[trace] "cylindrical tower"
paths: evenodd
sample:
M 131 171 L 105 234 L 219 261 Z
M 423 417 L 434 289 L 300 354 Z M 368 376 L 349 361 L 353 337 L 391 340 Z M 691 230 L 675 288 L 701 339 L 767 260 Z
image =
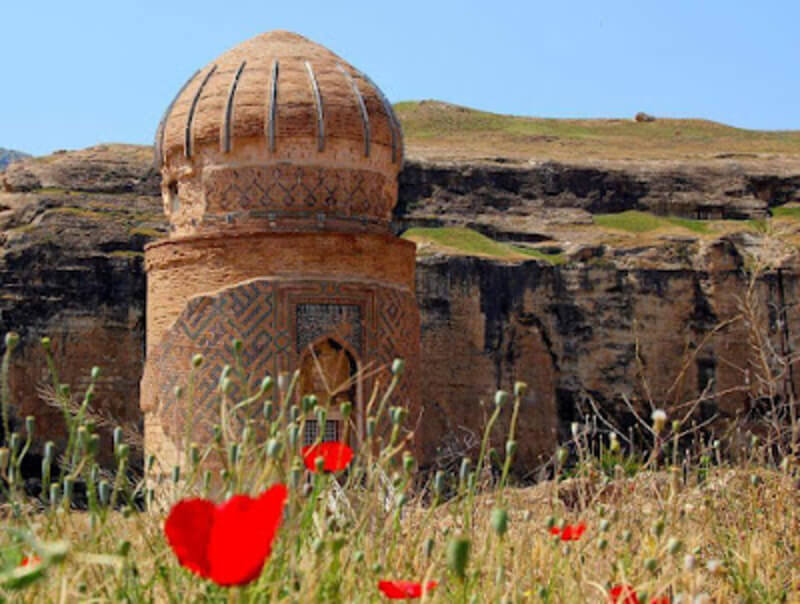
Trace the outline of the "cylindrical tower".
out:
M 299 391 L 336 401 L 351 400 L 355 404 L 353 435 L 361 431 L 363 401 L 377 378 L 386 384 L 389 364 L 395 356 L 406 360 L 406 372 L 395 401 L 418 413 L 419 315 L 414 295 L 415 244 L 393 236 L 389 227 L 403 155 L 402 132 L 389 102 L 368 77 L 326 49 L 298 35 L 278 30 L 257 36 L 227 52 L 192 76 L 168 107 L 156 134 L 155 159 L 161 170 L 164 207 L 171 227 L 170 236 L 145 248 L 148 280 L 147 319 L 147 356 L 140 403 L 145 419 L 145 450 L 168 468 L 175 462 L 191 415 L 193 440 L 204 441 L 219 409 L 218 380 L 225 364 L 234 364 L 233 338 L 243 340 L 242 363 L 254 386 L 265 376 L 301 370 Z M 321 429 L 328 440 L 340 436 L 343 421 L 333 412 L 325 427 L 309 422 L 304 440 L 313 440 Z M 202 352 L 205 362 L 195 371 L 191 396 L 176 397 L 175 386 L 187 386 L 193 354 Z

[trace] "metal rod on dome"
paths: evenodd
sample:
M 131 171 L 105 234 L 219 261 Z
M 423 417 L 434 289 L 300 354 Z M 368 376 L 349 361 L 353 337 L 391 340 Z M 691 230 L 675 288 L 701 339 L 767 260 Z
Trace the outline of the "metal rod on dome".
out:
M 368 75 L 358 70 L 359 75 L 373 87 L 377 93 L 381 101 L 389 123 L 392 139 L 392 163 L 397 162 L 397 155 L 399 139 L 402 137 L 402 131 L 389 101 L 382 91 Z
M 184 134 L 184 154 L 187 159 L 191 158 L 191 138 L 192 126 L 196 109 L 201 95 L 208 81 L 215 72 L 218 66 L 215 63 L 205 76 L 194 96 L 192 102 L 188 116 Z
M 317 82 L 312 68 L 309 62 L 305 60 L 305 65 L 310 79 L 313 93 L 317 110 L 317 120 L 318 126 L 317 130 L 318 134 L 318 151 L 323 151 L 325 142 L 324 137 L 324 118 L 322 100 Z
M 273 63 L 269 97 L 270 99 L 270 105 L 267 123 L 267 136 L 270 152 L 274 154 L 275 148 L 275 131 L 276 123 L 277 101 L 277 90 L 279 71 L 279 63 L 276 58 Z
M 183 93 L 189 85 L 197 76 L 202 71 L 198 68 L 194 73 L 183 85 L 178 92 L 173 98 L 164 113 L 158 127 L 156 134 L 156 143 L 154 157 L 156 170 L 160 168 L 160 164 L 163 160 L 163 149 L 165 136 L 166 124 L 178 99 Z
M 352 88 L 355 95 L 362 119 L 363 130 L 365 143 L 365 157 L 370 157 L 370 129 L 369 118 L 365 103 L 356 83 L 351 74 L 340 64 L 338 64 L 338 68 L 342 71 Z
M 221 148 L 222 152 L 227 153 L 231 151 L 231 131 L 233 114 L 233 110 L 235 95 L 239 80 L 246 65 L 246 61 L 242 61 L 236 72 L 232 81 L 230 87 L 226 103 L 223 124 L 223 130 L 221 134 Z

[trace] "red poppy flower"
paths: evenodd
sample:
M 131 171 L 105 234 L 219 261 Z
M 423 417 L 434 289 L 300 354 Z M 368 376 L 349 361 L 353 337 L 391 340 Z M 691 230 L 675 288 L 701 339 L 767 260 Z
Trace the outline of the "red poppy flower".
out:
M 670 604 L 670 600 L 668 596 L 665 596 L 667 595 L 656 598 L 652 598 L 650 602 L 650 604 Z
M 629 585 L 616 585 L 609 591 L 609 600 L 610 604 L 640 604 L 636 591 Z
M 349 464 L 353 457 L 353 452 L 351 448 L 343 443 L 330 441 L 304 447 L 301 450 L 304 460 L 305 465 L 311 472 L 316 472 L 316 458 L 323 457 L 323 471 L 328 472 L 337 472 L 346 468 Z
M 556 526 L 552 527 L 550 531 L 552 535 L 561 535 L 561 540 L 564 541 L 578 540 L 585 531 L 587 527 L 583 522 L 575 525 L 565 525 L 562 529 Z
M 282 517 L 287 490 L 284 485 L 278 483 L 254 499 L 245 495 L 236 495 L 219 505 L 207 500 L 198 498 L 182 500 L 173 506 L 165 522 L 165 534 L 181 565 L 201 576 L 210 579 L 220 585 L 239 585 L 247 583 L 258 577 L 271 551 L 271 546 Z
M 408 599 L 419 598 L 425 593 L 432 590 L 437 586 L 437 582 L 433 581 L 428 582 L 424 587 L 420 582 L 401 581 L 381 581 L 377 584 L 380 590 L 388 599 Z
M 24 556 L 19 565 L 21 567 L 34 566 L 40 563 L 41 559 L 36 555 L 30 556 L 32 557 Z

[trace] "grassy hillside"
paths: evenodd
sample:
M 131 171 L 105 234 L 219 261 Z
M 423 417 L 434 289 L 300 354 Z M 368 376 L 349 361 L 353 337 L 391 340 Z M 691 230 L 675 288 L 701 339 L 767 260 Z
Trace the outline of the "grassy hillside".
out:
M 395 104 L 395 108 L 403 126 L 408 153 L 413 156 L 465 158 L 547 158 L 565 160 L 586 159 L 609 160 L 640 159 L 722 159 L 732 156 L 738 159 L 755 159 L 763 155 L 777 155 L 800 161 L 800 131 L 758 131 L 741 129 L 706 120 L 660 118 L 652 122 L 637 123 L 631 119 L 550 119 L 501 115 L 435 101 L 412 101 Z

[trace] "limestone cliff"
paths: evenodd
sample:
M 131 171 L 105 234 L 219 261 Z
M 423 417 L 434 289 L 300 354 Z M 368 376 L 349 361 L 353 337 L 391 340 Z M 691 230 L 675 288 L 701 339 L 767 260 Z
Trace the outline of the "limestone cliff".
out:
M 795 249 L 798 227 L 789 209 L 770 222 L 729 220 L 731 217 L 763 218 L 780 205 L 800 200 L 800 170 L 790 165 L 748 164 L 725 159 L 709 165 L 512 163 L 408 161 L 403 173 L 396 227 L 420 242 L 417 266 L 417 296 L 422 315 L 424 417 L 419 427 L 428 461 L 469 444 L 494 390 L 522 379 L 531 385 L 520 416 L 520 473 L 528 472 L 569 432 L 569 424 L 594 403 L 620 423 L 632 422 L 625 398 L 644 410 L 649 402 L 673 407 L 704 394 L 699 416 L 734 416 L 758 401 L 757 380 L 748 364 L 752 354 L 747 323 L 737 318 L 758 258 L 764 265 L 751 291 L 756 320 L 776 352 L 788 356 L 796 349 L 798 265 Z M 50 335 L 62 381 L 81 387 L 94 364 L 104 369 L 96 403 L 117 421 L 140 425 L 138 386 L 144 354 L 144 274 L 141 254 L 144 243 L 165 233 L 159 179 L 150 166 L 151 148 L 127 146 L 102 146 L 14 163 L 0 178 L 0 330 L 19 330 L 23 342 L 14 357 L 11 378 L 15 416 L 37 415 L 40 439 L 61 440 L 60 412 L 43 403 L 49 380 L 38 338 Z M 650 211 L 646 216 L 672 214 L 713 220 L 656 223 L 654 228 L 628 230 L 605 215 L 629 210 Z M 488 237 L 486 247 L 472 249 L 438 237 L 433 227 L 469 227 Z M 781 384 L 794 386 L 794 375 L 786 367 Z

